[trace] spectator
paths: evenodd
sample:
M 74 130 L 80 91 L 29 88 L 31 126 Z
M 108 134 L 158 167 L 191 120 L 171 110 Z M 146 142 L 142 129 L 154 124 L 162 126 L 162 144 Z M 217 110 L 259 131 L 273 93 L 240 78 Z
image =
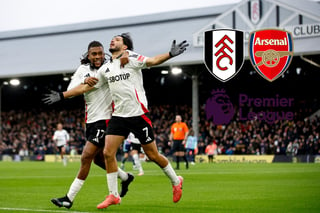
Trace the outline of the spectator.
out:
M 29 157 L 29 151 L 27 145 L 27 143 L 23 143 L 22 146 L 19 151 L 19 156 L 23 159 L 27 157 Z
M 205 150 L 205 154 L 206 153 L 208 157 L 208 161 L 209 163 L 213 163 L 214 156 L 217 154 L 217 147 L 216 143 L 212 141 L 209 145 L 208 144 Z
M 293 145 L 292 141 L 290 141 L 287 146 L 286 151 L 287 156 L 293 156 L 294 150 L 293 149 Z
M 198 155 L 204 154 L 205 147 L 214 139 L 217 141 L 218 151 L 218 155 L 235 154 L 236 143 L 236 139 L 242 140 L 246 150 L 246 154 L 260 154 L 261 143 L 263 143 L 265 148 L 265 153 L 269 154 L 286 155 L 286 149 L 289 142 L 298 139 L 299 148 L 297 154 L 298 156 L 303 154 L 311 156 L 320 153 L 319 145 L 320 117 L 316 116 L 312 119 L 304 119 L 308 114 L 295 115 L 298 118 L 304 118 L 291 121 L 280 121 L 272 125 L 267 125 L 262 121 L 257 120 L 243 121 L 241 122 L 236 120 L 227 125 L 215 125 L 210 121 L 206 120 L 203 108 L 202 107 L 199 114 L 200 116 L 198 142 Z M 82 153 L 83 146 L 85 142 L 84 129 L 83 109 L 81 107 L 73 109 L 65 110 L 54 109 L 50 110 L 36 109 L 25 112 L 21 110 L 13 111 L 2 111 L 2 130 L 0 140 L 0 154 L 11 152 L 15 149 L 17 154 L 23 145 L 27 146 L 30 156 L 33 156 L 38 146 L 42 146 L 46 154 L 56 154 L 56 150 L 53 147 L 53 142 L 52 138 L 56 123 L 60 121 L 64 121 L 65 127 L 72 139 L 71 145 L 77 147 L 78 154 Z M 168 138 L 167 137 L 170 133 L 170 121 L 173 120 L 176 114 L 189 114 L 185 121 L 189 126 L 191 123 L 190 107 L 186 106 L 158 105 L 150 107 L 151 117 L 154 118 L 154 126 L 157 146 L 165 155 L 169 154 Z M 10 145 L 11 149 L 7 150 Z

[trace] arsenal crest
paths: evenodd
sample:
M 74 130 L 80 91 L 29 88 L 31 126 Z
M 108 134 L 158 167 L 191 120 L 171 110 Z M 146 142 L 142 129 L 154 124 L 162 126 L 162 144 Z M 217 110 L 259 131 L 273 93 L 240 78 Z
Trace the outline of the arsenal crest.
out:
M 220 81 L 225 82 L 229 80 L 235 76 L 241 68 L 243 64 L 244 60 L 244 49 L 243 47 L 244 43 L 243 32 L 241 31 L 228 29 L 218 30 L 214 30 L 206 31 L 204 35 L 205 44 L 204 49 L 204 62 L 209 72 Z
M 291 33 L 283 30 L 273 29 L 269 29 L 267 30 L 262 30 L 256 31 L 251 33 L 249 39 L 249 54 L 250 60 L 255 70 L 264 78 L 271 82 L 279 77 L 286 71 L 290 64 L 292 60 L 293 56 L 293 41 Z

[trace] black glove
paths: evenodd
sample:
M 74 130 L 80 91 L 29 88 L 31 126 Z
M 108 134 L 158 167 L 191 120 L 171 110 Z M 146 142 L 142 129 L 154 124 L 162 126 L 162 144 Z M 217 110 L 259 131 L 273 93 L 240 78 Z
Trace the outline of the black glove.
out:
M 41 100 L 46 104 L 50 105 L 54 103 L 59 101 L 64 100 L 64 97 L 62 92 L 58 92 L 53 90 L 49 91 L 52 93 L 48 94 L 43 95 L 46 97 Z
M 176 40 L 173 40 L 170 52 L 169 53 L 171 57 L 174 57 L 182 53 L 186 50 L 186 47 L 189 46 L 189 45 L 186 40 L 183 41 L 177 45 L 176 44 Z

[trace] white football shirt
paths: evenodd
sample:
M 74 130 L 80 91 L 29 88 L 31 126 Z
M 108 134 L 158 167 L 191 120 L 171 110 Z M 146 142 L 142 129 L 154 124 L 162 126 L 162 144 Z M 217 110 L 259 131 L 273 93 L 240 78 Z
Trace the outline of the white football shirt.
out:
M 68 133 L 65 129 L 61 129 L 63 130 L 57 130 L 54 132 L 53 139 L 56 143 L 57 146 L 60 147 L 58 146 L 63 146 L 67 144 L 67 141 L 69 141 L 70 137 Z
M 85 108 L 85 119 L 86 123 L 91 123 L 95 122 L 99 120 L 105 120 L 111 118 L 112 110 L 112 102 L 110 93 L 109 88 L 107 83 L 103 83 L 99 89 L 95 88 L 92 90 L 85 93 L 84 92 Z M 70 83 L 67 90 L 69 90 L 83 83 L 85 78 L 90 77 L 96 77 L 97 73 L 97 69 L 91 69 L 89 64 L 85 65 L 80 65 L 76 71 L 73 75 Z
M 125 68 L 120 68 L 120 59 L 114 59 L 103 65 L 98 71 L 97 77 L 100 81 L 94 86 L 99 89 L 103 84 L 108 83 L 110 90 L 114 107 L 113 116 L 126 117 L 140 116 L 147 112 L 148 112 L 148 107 L 146 95 L 143 86 L 143 78 L 141 70 L 143 68 L 147 68 L 146 63 L 147 57 L 138 54 L 128 50 L 129 54 L 129 62 L 123 67 Z

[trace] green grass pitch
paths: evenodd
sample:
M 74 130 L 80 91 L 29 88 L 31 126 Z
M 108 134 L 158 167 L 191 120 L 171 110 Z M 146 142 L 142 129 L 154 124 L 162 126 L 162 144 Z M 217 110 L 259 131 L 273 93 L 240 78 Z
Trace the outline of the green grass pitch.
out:
M 82 189 L 75 199 L 73 206 L 70 210 L 56 207 L 50 202 L 50 198 L 64 196 L 77 173 L 80 163 L 69 163 L 66 168 L 60 163 L 30 162 L 0 162 L 0 212 L 69 212 L 120 212 L 141 213 L 146 212 L 150 213 L 225 212 L 243 213 L 258 212 L 274 213 L 315 212 L 320 212 L 320 164 L 288 163 L 258 164 L 245 163 L 233 164 L 209 164 L 205 163 L 192 166 L 187 171 L 183 166 L 176 172 L 184 177 L 183 196 L 179 203 L 172 203 L 172 188 L 170 182 L 160 169 L 153 163 L 143 163 L 145 176 L 136 176 L 135 180 L 129 188 L 127 196 L 122 199 L 121 205 L 112 206 L 104 210 L 97 210 L 95 206 L 103 200 L 107 194 L 107 189 L 105 172 L 94 165 Z M 132 162 L 126 162 L 127 171 L 137 174 L 137 171 L 132 171 Z

